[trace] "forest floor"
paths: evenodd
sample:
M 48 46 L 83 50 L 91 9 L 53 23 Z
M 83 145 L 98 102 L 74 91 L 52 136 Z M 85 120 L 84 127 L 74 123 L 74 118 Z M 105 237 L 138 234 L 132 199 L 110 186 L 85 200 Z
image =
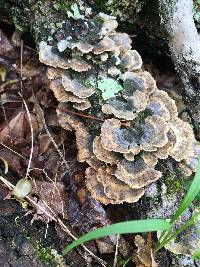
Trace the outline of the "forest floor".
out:
M 71 229 L 78 236 L 96 227 L 100 227 L 110 222 L 116 222 L 126 220 L 137 216 L 137 208 L 141 202 L 134 205 L 134 213 L 129 205 L 117 205 L 114 210 L 110 205 L 103 207 L 92 198 L 85 186 L 84 173 L 86 165 L 78 162 L 76 158 L 76 146 L 74 133 L 63 130 L 59 125 L 56 115 L 56 109 L 57 103 L 53 94 L 49 89 L 48 80 L 45 73 L 46 67 L 39 62 L 37 51 L 29 35 L 24 35 L 19 39 L 13 35 L 14 29 L 8 25 L 1 25 L 0 36 L 0 161 L 0 176 L 5 178 L 11 185 L 0 182 L 0 266 L 10 266 L 15 267 L 30 266 L 34 267 L 45 266 L 87 266 L 91 261 L 83 250 L 74 251 L 63 260 L 60 254 L 63 248 L 72 240 L 60 224 L 53 219 L 61 218 L 65 223 L 67 229 Z M 165 90 L 176 99 L 179 106 L 179 113 L 187 117 L 179 92 L 179 83 L 168 60 L 160 55 L 156 58 L 149 58 L 142 55 L 146 69 L 151 73 L 157 82 L 158 88 Z M 31 200 L 15 200 L 11 195 L 12 185 L 27 175 L 34 183 Z M 88 243 L 88 248 L 94 253 L 107 262 L 108 266 L 112 266 L 115 247 L 109 240 L 103 239 L 98 245 L 94 242 Z M 130 258 L 129 266 L 133 266 L 131 259 L 134 248 L 134 244 L 132 236 L 126 236 L 124 246 L 118 256 L 118 266 L 122 267 L 125 261 Z M 48 204 L 52 210 L 53 218 L 49 217 L 44 202 Z M 64 155 L 64 162 L 60 155 Z M 92 266 L 98 266 L 97 262 Z M 166 263 L 166 267 L 171 263 Z

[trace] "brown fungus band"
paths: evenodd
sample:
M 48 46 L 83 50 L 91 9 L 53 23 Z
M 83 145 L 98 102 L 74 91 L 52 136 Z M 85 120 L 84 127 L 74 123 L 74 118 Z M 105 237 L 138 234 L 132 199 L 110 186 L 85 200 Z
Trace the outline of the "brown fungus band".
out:
M 126 202 L 136 202 L 145 192 L 145 187 L 157 180 L 162 176 L 161 172 L 155 169 L 159 159 L 167 159 L 170 155 L 189 176 L 197 167 L 197 159 L 200 154 L 200 148 L 196 143 L 193 131 L 190 125 L 178 118 L 178 114 L 175 102 L 167 93 L 157 88 L 155 81 L 149 72 L 142 70 L 142 59 L 136 50 L 132 49 L 130 37 L 125 33 L 116 32 L 117 22 L 114 17 L 101 13 L 97 15 L 89 14 L 84 14 L 83 10 L 79 10 L 80 14 L 78 20 L 71 15 L 68 19 L 68 23 L 72 26 L 67 31 L 67 35 L 61 40 L 50 43 L 43 41 L 39 45 L 39 57 L 41 62 L 49 66 L 47 73 L 51 89 L 59 103 L 57 110 L 58 118 L 61 125 L 66 130 L 75 131 L 78 154 L 77 157 L 80 162 L 86 162 L 89 166 L 86 170 L 86 180 L 87 186 L 93 197 L 104 204 L 116 204 Z M 76 27 L 79 19 L 84 27 Z

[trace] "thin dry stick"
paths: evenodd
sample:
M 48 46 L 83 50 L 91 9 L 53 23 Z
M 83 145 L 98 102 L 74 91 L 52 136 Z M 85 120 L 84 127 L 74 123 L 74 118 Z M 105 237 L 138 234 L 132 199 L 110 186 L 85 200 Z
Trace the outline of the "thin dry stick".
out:
M 15 154 L 24 159 L 25 159 L 27 158 L 23 156 L 11 148 L 4 144 L 5 143 L 0 142 L 0 146 L 1 145 L 7 149 L 11 151 Z
M 101 119 L 97 117 L 93 116 L 80 113 L 68 110 L 64 108 L 63 110 L 63 108 L 59 108 L 60 111 L 68 113 L 74 115 L 85 118 L 90 119 L 96 120 L 103 123 L 104 122 L 106 121 L 103 119 Z M 124 127 L 125 126 L 129 125 L 129 123 L 125 121 L 121 121 L 121 123 Z
M 20 80 L 21 94 L 23 98 L 23 79 L 22 81 L 23 77 L 23 41 L 21 38 L 20 56 Z
M 24 198 L 26 199 L 34 206 L 40 209 L 46 215 L 54 221 L 59 223 L 63 230 L 68 233 L 68 235 L 72 237 L 75 241 L 77 239 L 70 231 L 67 227 L 60 219 L 53 216 L 42 207 L 36 203 L 33 199 L 27 196 Z M 90 255 L 94 258 L 104 267 L 106 267 L 105 262 L 94 254 L 88 249 L 83 244 L 82 246 L 89 254 Z M 0 176 L 0 179 L 11 191 L 14 187 L 14 185 L 4 178 L 5 177 Z M 49 209 L 52 214 L 54 214 L 54 213 L 51 208 L 50 208 L 46 202 L 43 202 L 45 206 Z
M 45 129 L 51 140 L 59 155 L 65 164 L 67 168 L 68 172 L 69 174 L 70 172 L 69 166 L 62 153 L 59 149 L 56 143 L 51 135 L 51 133 L 50 133 L 46 124 L 45 120 L 43 121 Z
M 74 115 L 79 116 L 85 118 L 92 119 L 102 122 L 104 122 L 104 120 L 94 116 L 84 114 L 76 112 L 71 111 L 64 108 L 65 109 L 60 108 L 59 110 L 63 112 L 64 112 Z
M 115 255 L 113 265 L 113 267 L 116 267 L 117 265 L 117 258 L 118 254 L 119 240 L 120 236 L 121 235 L 117 234 L 117 238 L 115 251 Z
M 24 99 L 23 100 L 23 101 L 27 114 L 30 127 L 31 133 L 31 148 L 29 160 L 28 164 L 25 178 L 27 178 L 29 173 L 32 159 L 33 153 L 34 140 L 33 133 L 33 129 L 31 119 L 30 113 L 27 105 Z

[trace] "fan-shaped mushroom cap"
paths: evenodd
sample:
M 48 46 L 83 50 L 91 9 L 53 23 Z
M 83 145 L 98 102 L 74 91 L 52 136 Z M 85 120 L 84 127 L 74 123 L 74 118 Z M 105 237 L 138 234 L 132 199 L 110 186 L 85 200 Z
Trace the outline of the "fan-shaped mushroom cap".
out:
M 115 44 L 119 47 L 121 52 L 124 53 L 129 50 L 131 49 L 131 45 L 132 41 L 128 34 L 119 32 L 115 32 L 117 33 L 115 35 L 111 37 L 115 42 Z
M 129 161 L 134 161 L 135 157 L 135 156 L 136 155 L 131 152 L 127 153 L 125 153 L 123 154 L 125 159 L 127 159 Z M 139 152 L 138 151 L 138 153 L 139 153 Z
M 138 146 L 136 143 L 135 137 L 132 132 L 131 129 L 120 129 L 121 125 L 120 121 L 116 119 L 108 119 L 102 124 L 101 131 L 101 141 L 102 145 L 105 149 L 109 151 L 113 151 L 123 153 L 133 152 L 132 151 L 131 149 L 133 149 Z
M 129 185 L 131 188 L 136 189 L 141 188 L 159 179 L 162 175 L 162 173 L 156 170 L 150 166 L 145 164 L 143 159 L 139 159 L 132 162 L 126 160 L 122 160 L 121 162 L 117 164 L 117 169 L 115 175 L 118 179 Z
M 71 92 L 67 92 L 63 86 L 61 77 L 57 79 L 55 79 L 50 82 L 50 88 L 53 92 L 56 98 L 59 102 L 73 102 L 80 103 L 84 103 L 87 101 L 84 99 L 82 99 L 77 96 L 76 96 Z
M 101 141 L 99 136 L 96 136 L 93 142 L 93 152 L 97 158 L 98 159 L 104 162 L 108 163 L 112 165 L 117 163 L 119 160 L 120 159 L 118 154 L 114 152 L 109 151 L 103 148 Z
M 137 113 L 141 111 L 145 110 L 145 109 L 147 105 L 148 100 L 147 96 L 143 93 L 137 90 L 133 94 L 133 96 L 129 97 L 129 100 L 132 104 L 133 108 Z
M 82 122 L 75 116 L 70 114 L 65 113 L 62 111 L 62 105 L 59 105 L 56 111 L 57 111 L 58 117 L 59 122 L 64 129 L 65 129 L 65 122 L 67 122 L 67 130 L 69 125 L 74 129 L 76 137 L 76 142 L 78 150 L 78 154 L 77 157 L 80 162 L 84 162 L 88 158 L 91 156 L 90 148 L 92 144 L 92 138 L 88 132 L 87 132 L 86 128 Z
M 142 65 L 142 61 L 141 57 L 137 51 L 135 50 L 130 50 L 126 51 L 122 56 L 121 54 L 121 62 L 124 67 L 129 71 L 131 71 L 135 70 L 140 69 Z
M 98 55 L 103 53 L 107 51 L 113 51 L 116 46 L 115 42 L 110 38 L 110 37 L 106 36 L 98 43 L 97 44 L 94 48 L 93 51 L 94 54 Z
M 177 117 L 174 117 L 173 120 L 168 123 L 170 128 L 175 136 L 175 143 L 173 146 L 173 147 L 170 152 L 170 156 L 172 156 L 175 160 L 179 162 L 183 160 L 186 160 L 190 158 L 194 155 L 194 146 L 195 140 L 193 131 L 189 123 L 183 121 Z
M 102 20 L 103 22 L 100 33 L 99 34 L 100 36 L 105 35 L 109 35 L 115 32 L 115 28 L 116 29 L 118 25 L 117 21 L 116 21 L 114 16 L 111 16 L 103 13 L 99 13 L 99 15 L 98 15 Z
M 114 199 L 118 202 L 116 203 L 121 203 L 125 202 L 132 203 L 138 201 L 140 197 L 145 193 L 144 189 L 133 189 L 123 182 L 118 180 L 114 175 L 111 175 L 107 173 L 105 168 L 101 168 L 98 170 L 97 179 L 98 181 L 103 184 L 104 190 L 105 193 L 108 198 Z
M 112 114 L 116 117 L 120 119 L 132 120 L 136 117 L 136 113 L 134 112 L 131 104 L 124 100 L 116 97 L 117 98 L 112 98 L 107 101 L 102 107 L 102 111 L 106 114 Z
M 122 73 L 121 72 L 116 66 L 111 66 L 113 67 L 108 68 L 108 74 L 112 76 L 116 76 Z
M 47 73 L 46 71 L 48 79 L 50 79 L 50 80 L 59 78 L 63 76 L 65 72 L 66 71 L 60 68 L 58 68 L 48 67 L 47 69 Z
M 85 101 L 81 103 L 78 103 L 78 102 L 74 104 L 73 103 L 73 107 L 77 109 L 78 110 L 83 110 L 81 111 L 89 109 L 91 106 L 91 105 L 88 99 L 85 99 Z M 71 102 L 73 102 L 72 100 Z
M 158 148 L 162 147 L 167 144 L 168 140 L 167 133 L 169 131 L 169 127 L 168 125 L 162 117 L 156 116 L 148 116 L 145 120 L 145 124 L 143 128 L 144 133 L 143 134 L 140 145 L 143 150 L 148 151 L 154 151 Z
M 149 96 L 155 91 L 157 87 L 156 86 L 156 82 L 150 73 L 146 71 L 142 71 L 139 73 L 138 74 L 139 77 L 144 79 L 147 84 L 147 88 L 145 89 L 145 93 L 148 97 Z
M 161 117 L 168 121 L 174 117 L 177 117 L 178 115 L 177 108 L 174 100 L 170 98 L 168 94 L 165 92 L 157 89 L 150 97 L 150 99 L 146 109 L 151 112 L 151 115 L 156 115 Z
M 91 65 L 90 65 L 86 62 L 83 60 L 78 59 L 74 58 L 70 60 L 69 59 L 70 67 L 71 68 L 76 71 L 78 72 L 82 72 L 87 71 L 90 69 L 91 69 Z
M 92 195 L 96 200 L 101 202 L 102 203 L 106 205 L 110 203 L 115 203 L 115 201 L 107 197 L 105 193 L 104 192 L 104 188 L 102 184 L 97 179 L 97 172 L 93 169 L 90 167 L 88 168 L 87 168 L 85 173 L 86 177 L 86 184 L 88 189 Z
M 43 63 L 45 64 L 56 68 L 57 67 L 64 69 L 66 69 L 70 68 L 70 64 L 69 64 L 68 60 L 65 59 L 60 56 L 54 52 L 53 51 L 53 47 L 48 45 L 47 44 L 46 42 L 42 41 L 39 45 L 39 60 Z
M 90 86 L 91 87 L 87 87 L 82 84 L 77 80 L 75 79 L 71 79 L 67 76 L 66 75 L 62 77 L 62 83 L 66 91 L 68 91 L 72 92 L 72 93 L 80 98 L 86 98 L 90 96 L 94 93 L 94 88 Z
M 83 53 L 88 53 L 92 51 L 94 47 L 94 46 L 86 42 L 80 42 L 76 44 L 77 49 Z
M 139 112 L 145 109 L 147 105 L 147 103 L 149 99 L 150 94 L 151 94 L 155 91 L 156 87 L 156 86 L 155 82 L 153 78 L 148 72 L 137 73 L 129 72 L 130 71 L 123 73 L 124 85 L 124 89 L 122 93 L 122 95 L 125 99 L 129 99 L 132 103 L 133 109 L 137 112 Z
M 153 154 L 160 159 L 167 159 L 170 154 L 170 152 L 174 145 L 175 141 L 176 140 L 174 135 L 172 131 L 170 129 L 167 134 L 168 140 L 167 144 L 162 147 L 158 148 Z
M 142 92 L 146 91 L 145 90 L 148 86 L 145 79 L 144 78 L 139 76 L 137 73 L 133 73 L 133 72 L 128 71 L 124 73 L 122 77 L 123 77 L 124 83 L 124 88 L 123 93 L 124 97 L 128 97 L 127 98 L 133 95 L 133 93 L 137 90 Z
M 53 51 L 54 47 L 47 45 L 47 43 L 43 41 L 39 43 L 39 60 L 43 63 L 49 66 L 56 68 L 68 69 L 71 68 L 77 72 L 88 71 L 91 67 L 88 63 L 82 60 L 76 59 L 74 58 L 70 60 L 71 59 L 67 59 L 63 58 L 57 53 Z
M 144 152 L 141 156 L 144 161 L 145 164 L 149 166 L 154 167 L 158 162 L 158 158 L 153 154 L 149 152 Z

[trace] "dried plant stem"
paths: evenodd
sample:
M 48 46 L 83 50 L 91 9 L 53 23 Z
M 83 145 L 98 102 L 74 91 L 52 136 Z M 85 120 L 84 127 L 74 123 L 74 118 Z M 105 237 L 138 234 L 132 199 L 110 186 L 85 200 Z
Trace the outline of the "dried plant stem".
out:
M 92 119 L 103 123 L 105 120 L 103 119 L 101 119 L 97 117 L 93 116 L 80 113 L 68 110 L 67 109 L 59 108 L 60 111 L 68 113 L 74 115 L 85 118 L 90 119 Z M 121 124 L 124 126 L 129 126 L 129 122 L 121 121 Z
M 117 258 L 118 254 L 119 240 L 120 236 L 118 233 L 117 238 L 115 250 L 115 255 L 113 265 L 113 267 L 116 267 L 117 265 Z
M 92 119 L 102 122 L 104 122 L 104 120 L 94 116 L 84 114 L 72 111 L 65 109 L 60 108 L 59 110 L 63 112 L 64 112 L 74 115 L 79 116 L 85 118 Z
M 27 178 L 29 173 L 32 159 L 33 153 L 33 147 L 34 143 L 33 130 L 31 119 L 30 113 L 27 105 L 24 99 L 23 100 L 23 101 L 27 114 L 30 127 L 31 133 L 31 148 L 29 160 L 28 164 L 25 178 Z

